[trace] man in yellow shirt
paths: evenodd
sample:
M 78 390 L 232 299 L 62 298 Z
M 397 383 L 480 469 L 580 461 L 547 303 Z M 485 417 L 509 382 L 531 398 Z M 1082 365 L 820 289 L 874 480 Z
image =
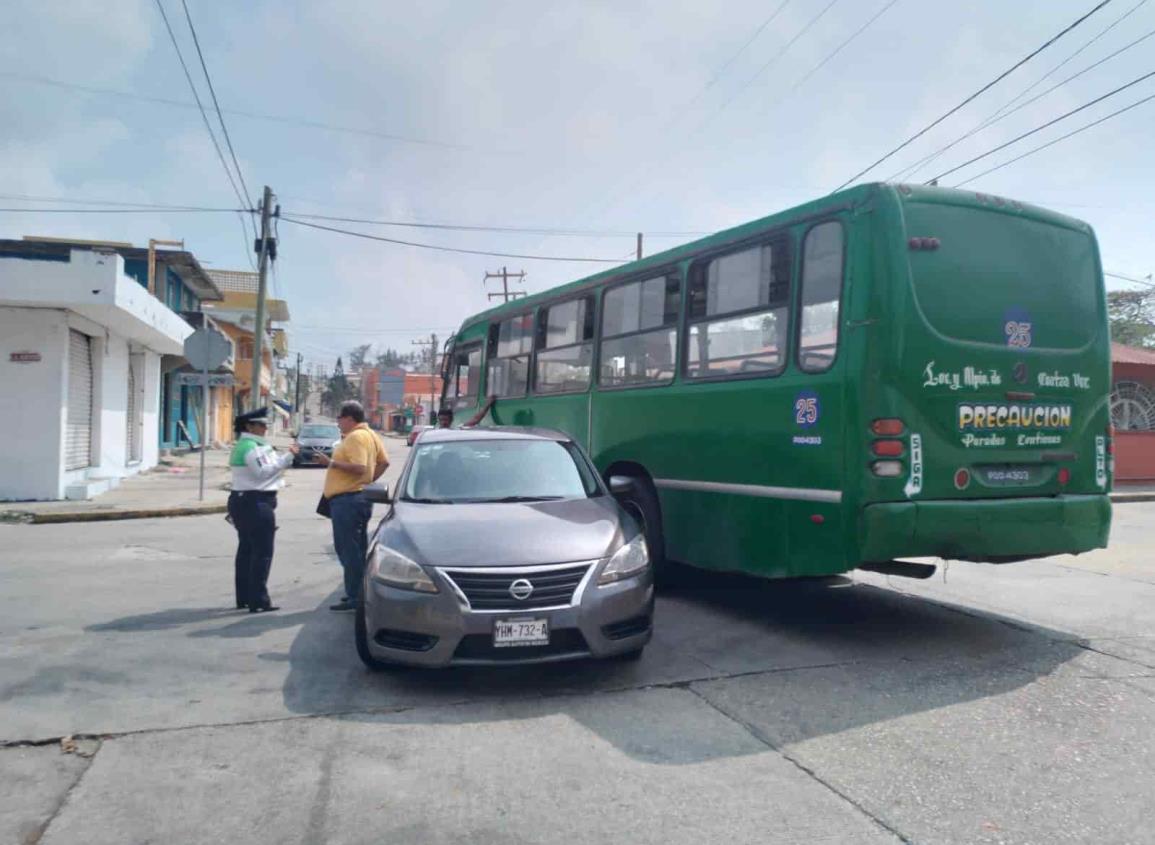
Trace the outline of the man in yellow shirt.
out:
M 381 439 L 366 425 L 363 407 L 355 400 L 341 405 L 337 423 L 343 437 L 330 458 L 318 453 L 315 457 L 317 462 L 327 466 L 323 495 L 329 504 L 335 550 L 344 571 L 345 597 L 329 609 L 337 611 L 354 610 L 360 597 L 368 544 L 368 524 L 372 514 L 372 504 L 362 495 L 365 486 L 379 478 L 388 466 L 388 457 Z

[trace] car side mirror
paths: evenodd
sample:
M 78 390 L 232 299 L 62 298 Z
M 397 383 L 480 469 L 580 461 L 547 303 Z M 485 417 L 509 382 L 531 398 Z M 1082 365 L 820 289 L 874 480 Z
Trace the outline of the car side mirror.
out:
M 631 494 L 635 489 L 635 482 L 633 478 L 629 476 L 614 475 L 609 478 L 609 487 L 611 494 L 617 496 Z
M 389 504 L 392 500 L 388 484 L 379 485 L 371 484 L 365 487 L 363 492 L 366 499 L 372 503 L 380 503 Z

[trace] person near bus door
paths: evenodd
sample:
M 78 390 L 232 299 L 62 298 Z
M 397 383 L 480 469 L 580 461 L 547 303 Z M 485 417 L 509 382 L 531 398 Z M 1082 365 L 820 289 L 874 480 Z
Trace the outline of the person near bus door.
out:
M 250 613 L 275 611 L 268 593 L 267 584 L 274 551 L 275 515 L 277 492 L 283 485 L 282 475 L 300 449 L 294 443 L 285 454 L 278 454 L 265 438 L 267 431 L 267 408 L 261 408 L 235 417 L 234 430 L 238 437 L 230 456 L 229 464 L 232 472 L 232 489 L 228 501 L 228 514 L 238 534 L 238 546 L 235 559 L 235 584 L 237 609 L 248 608 Z

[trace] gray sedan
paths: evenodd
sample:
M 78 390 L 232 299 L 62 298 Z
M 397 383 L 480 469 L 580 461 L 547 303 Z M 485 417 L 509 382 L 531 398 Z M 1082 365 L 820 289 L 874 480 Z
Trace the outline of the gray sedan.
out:
M 653 579 L 645 540 L 636 522 L 619 505 L 579 446 L 558 431 L 520 428 L 483 428 L 466 430 L 429 430 L 422 435 L 403 469 L 391 507 L 375 531 L 370 544 L 363 593 L 356 615 L 356 645 L 361 659 L 373 669 L 396 663 L 432 666 L 559 661 L 591 657 L 638 657 L 652 635 Z M 616 493 L 628 490 L 629 479 L 612 479 Z M 386 490 L 375 495 L 378 501 L 391 500 Z

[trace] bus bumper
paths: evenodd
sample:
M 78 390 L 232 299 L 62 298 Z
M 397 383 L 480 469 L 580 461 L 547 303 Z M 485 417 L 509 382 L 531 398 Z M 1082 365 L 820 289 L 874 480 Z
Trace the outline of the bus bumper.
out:
M 1106 546 L 1111 522 L 1111 505 L 1108 495 L 1104 494 L 1029 498 L 899 502 L 868 505 L 862 510 L 860 560 L 870 562 L 891 560 L 896 558 L 931 556 L 949 559 L 996 562 L 1060 554 L 1075 554 Z

